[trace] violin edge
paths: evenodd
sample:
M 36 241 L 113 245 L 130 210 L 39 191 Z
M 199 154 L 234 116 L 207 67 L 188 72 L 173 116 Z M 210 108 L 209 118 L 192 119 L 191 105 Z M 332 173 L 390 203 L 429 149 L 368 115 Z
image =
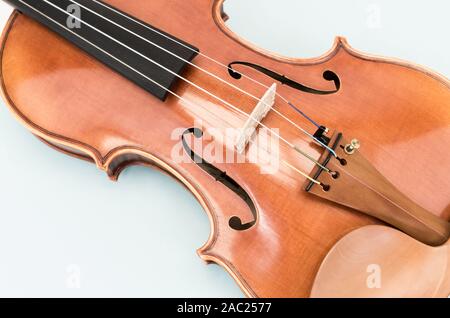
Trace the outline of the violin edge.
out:
M 226 0 L 213 0 L 213 20 L 220 30 L 227 36 L 238 43 L 258 54 L 275 60 L 279 62 L 300 66 L 310 66 L 324 63 L 332 59 L 342 49 L 354 57 L 368 61 L 392 64 L 412 69 L 423 73 L 441 82 L 450 89 L 450 79 L 444 75 L 435 70 L 423 65 L 402 59 L 398 58 L 368 53 L 353 47 L 345 36 L 339 35 L 335 36 L 333 43 L 330 49 L 321 55 L 309 58 L 291 57 L 278 53 L 267 50 L 241 37 L 230 29 L 226 24 L 221 15 L 223 5 Z
M 156 156 L 134 147 L 123 147 L 114 149 L 104 156 L 95 148 L 85 143 L 52 133 L 43 128 L 36 125 L 21 113 L 9 96 L 5 84 L 3 74 L 3 53 L 9 34 L 17 17 L 21 15 L 20 11 L 14 10 L 10 16 L 2 32 L 0 39 L 0 94 L 6 105 L 16 120 L 42 142 L 48 146 L 62 153 L 78 159 L 84 160 L 95 164 L 97 168 L 105 172 L 111 181 L 117 181 L 121 173 L 128 167 L 138 165 L 155 168 L 167 174 L 181 184 L 191 192 L 200 204 L 208 217 L 210 224 L 210 235 L 206 242 L 197 251 L 198 256 L 207 264 L 214 263 L 219 265 L 227 271 L 243 292 L 247 298 L 257 298 L 258 296 L 232 264 L 223 258 L 210 252 L 214 246 L 215 241 L 218 239 L 217 223 L 213 211 L 213 207 L 208 203 L 208 199 L 195 186 L 195 182 L 192 182 L 183 177 L 177 170 Z M 141 159 L 118 164 L 117 167 L 115 160 L 120 160 L 121 155 L 134 155 Z

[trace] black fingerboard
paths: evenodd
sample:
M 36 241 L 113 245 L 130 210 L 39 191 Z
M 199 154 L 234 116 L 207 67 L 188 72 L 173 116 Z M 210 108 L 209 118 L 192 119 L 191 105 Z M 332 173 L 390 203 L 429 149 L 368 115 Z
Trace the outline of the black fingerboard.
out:
M 21 12 L 46 26 L 86 52 L 163 101 L 167 98 L 168 91 L 179 78 L 188 61 L 190 62 L 198 53 L 198 49 L 150 25 L 136 19 L 102 2 L 100 3 L 90 0 L 5 0 Z

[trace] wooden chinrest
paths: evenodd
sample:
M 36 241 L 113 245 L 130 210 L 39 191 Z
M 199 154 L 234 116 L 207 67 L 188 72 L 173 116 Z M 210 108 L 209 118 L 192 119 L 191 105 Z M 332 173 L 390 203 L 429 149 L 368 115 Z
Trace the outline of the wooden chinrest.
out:
M 361 228 L 350 233 L 340 240 L 330 251 L 321 265 L 313 285 L 311 296 L 321 298 L 336 297 L 340 298 L 347 297 L 369 298 L 376 297 L 390 298 L 405 297 L 448 297 L 450 293 L 450 241 L 439 247 L 431 247 L 413 239 L 407 235 L 392 228 L 374 225 Z

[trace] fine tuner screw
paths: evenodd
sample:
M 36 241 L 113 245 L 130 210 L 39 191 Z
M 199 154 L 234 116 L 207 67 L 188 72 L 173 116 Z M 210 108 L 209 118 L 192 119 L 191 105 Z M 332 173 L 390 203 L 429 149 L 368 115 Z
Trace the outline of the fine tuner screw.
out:
M 344 149 L 347 154 L 350 155 L 354 154 L 356 150 L 358 150 L 360 147 L 360 141 L 356 139 L 353 139 L 350 144 L 347 144 Z

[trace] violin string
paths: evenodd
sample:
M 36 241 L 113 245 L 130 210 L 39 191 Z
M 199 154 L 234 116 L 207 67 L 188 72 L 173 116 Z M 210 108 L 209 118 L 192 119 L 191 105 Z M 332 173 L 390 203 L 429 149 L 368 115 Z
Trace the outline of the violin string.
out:
M 179 45 L 184 47 L 189 50 L 196 53 L 201 56 L 218 65 L 225 68 L 229 71 L 232 71 L 253 82 L 269 90 L 269 86 L 243 73 L 237 71 L 233 69 L 229 66 L 201 52 L 198 52 L 194 49 L 186 44 L 181 42 L 146 24 L 132 17 L 127 15 L 111 6 L 106 4 L 101 1 L 95 0 L 91 0 L 94 2 L 126 18 L 163 37 Z M 310 117 L 308 116 L 302 111 L 278 92 L 275 92 L 277 96 L 288 105 L 295 110 L 315 126 L 320 129 L 320 125 Z
M 172 90 L 166 88 L 161 84 L 132 67 L 113 55 L 78 34 L 52 18 L 48 16 L 39 10 L 27 3 L 22 0 L 19 0 L 21 3 L 37 13 L 42 16 L 59 26 L 80 39 L 103 53 L 121 64 L 127 68 L 151 82 L 157 86 L 165 90 L 172 95 L 182 101 L 188 104 L 196 106 L 194 103 L 172 91 Z M 297 172 L 304 177 L 310 181 L 320 186 L 324 186 L 321 182 L 311 177 L 305 172 L 302 171 L 287 163 L 285 160 L 280 161 L 287 166 L 291 168 L 296 168 L 292 170 Z M 203 108 L 205 109 L 209 112 L 208 108 Z M 211 112 L 215 116 L 217 115 Z
M 314 136 L 292 120 L 282 113 L 274 108 L 276 107 L 268 104 L 268 103 L 252 94 L 216 75 L 184 58 L 159 45 L 140 35 L 108 18 L 89 8 L 75 0 L 69 0 L 71 2 L 101 18 L 131 34 L 142 40 L 163 51 L 186 63 L 199 70 L 229 86 L 248 96 L 270 108 L 272 111 L 295 127 L 310 138 L 317 144 L 321 146 L 329 151 L 335 155 L 334 150 Z M 197 52 L 197 51 L 191 48 L 192 51 Z M 303 112 L 300 113 L 307 117 Z
M 200 51 L 198 51 L 186 44 L 176 39 L 171 37 L 156 29 L 130 16 L 129 16 L 118 10 L 100 1 L 92 0 L 92 1 L 125 18 L 136 23 L 149 30 L 197 54 L 214 63 L 228 70 L 236 73 L 248 80 L 269 90 L 269 86 L 243 73 L 231 68 L 231 67 L 207 55 Z M 286 98 L 278 92 L 275 92 L 275 95 L 280 98 L 283 102 L 293 109 L 311 123 L 317 128 L 322 128 L 319 124 L 304 112 L 301 110 Z M 335 151 L 329 147 L 320 142 L 321 145 L 326 147 L 336 158 L 337 156 Z
M 222 98 L 212 93 L 206 89 L 182 76 L 173 71 L 136 50 L 130 47 L 108 34 L 91 25 L 85 21 L 61 8 L 48 0 L 42 0 L 45 2 L 65 14 L 73 18 L 97 32 L 136 54 L 169 73 L 177 77 L 211 97 L 226 105 L 234 111 L 243 115 L 269 131 L 283 142 L 285 143 L 291 148 L 303 156 L 328 173 L 332 173 L 331 170 L 323 165 L 317 160 L 297 146 L 292 143 L 273 130 L 244 111 L 228 102 Z

